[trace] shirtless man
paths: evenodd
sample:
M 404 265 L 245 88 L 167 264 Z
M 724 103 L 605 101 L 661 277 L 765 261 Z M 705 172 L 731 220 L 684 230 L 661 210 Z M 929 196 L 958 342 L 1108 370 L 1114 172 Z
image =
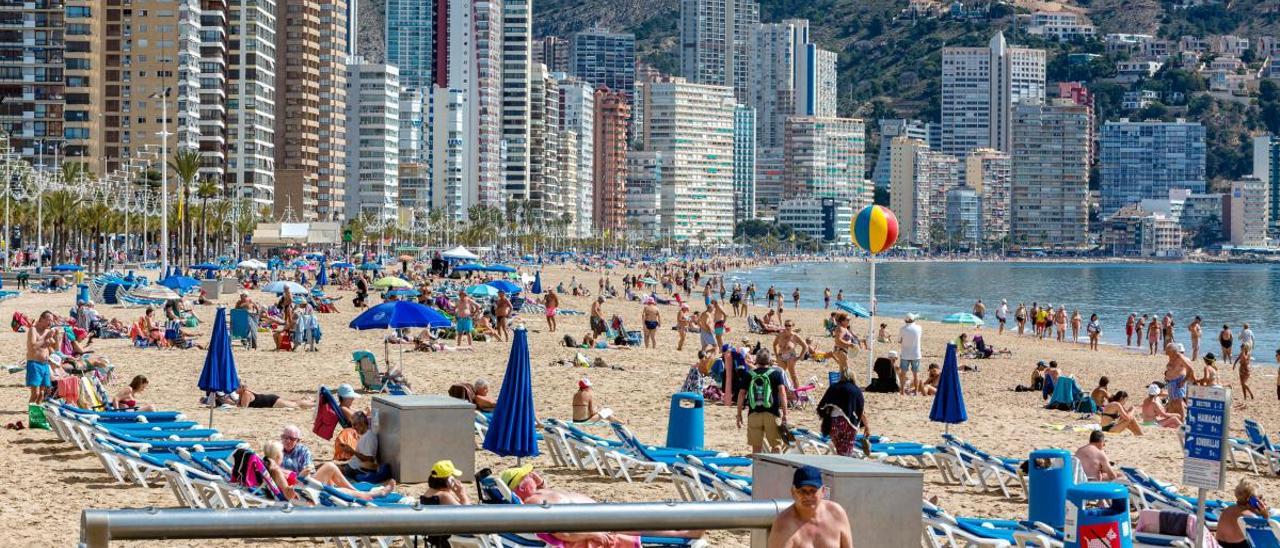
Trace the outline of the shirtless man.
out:
M 1104 450 L 1105 444 L 1105 434 L 1100 431 L 1094 431 L 1090 433 L 1089 442 L 1075 451 L 1075 457 L 1080 463 L 1089 481 L 1112 481 L 1118 478 L 1119 474 L 1112 467 L 1109 459 Z
M 529 464 L 521 467 L 510 468 L 500 473 L 499 478 L 523 504 L 588 504 L 598 502 L 583 494 L 550 488 L 542 477 Z M 572 542 L 574 546 L 639 546 L 640 536 L 698 538 L 704 535 L 702 531 L 629 531 L 627 532 L 567 533 L 551 533 L 557 540 Z
M 471 346 L 474 344 L 472 333 L 474 326 L 473 314 L 474 310 L 474 301 L 463 291 L 459 293 L 457 305 L 455 308 L 456 332 L 455 346 L 461 346 L 464 336 L 467 340 L 467 346 Z
M 712 330 L 711 321 L 712 311 L 710 307 L 698 314 L 696 321 L 700 332 L 700 349 L 710 349 L 713 351 L 721 346 L 717 346 L 717 338 Z
M 1165 353 L 1169 357 L 1164 375 L 1169 395 L 1168 412 L 1177 416 L 1185 422 L 1186 416 L 1186 409 L 1185 400 L 1188 386 L 1197 382 L 1192 363 L 1180 352 L 1177 343 L 1170 343 L 1165 345 Z
M 58 337 L 59 330 L 52 328 L 53 314 L 48 311 L 43 311 L 27 332 L 26 367 L 26 386 L 30 389 L 29 404 L 40 404 L 48 394 L 52 386 L 52 374 L 49 363 L 49 358 L 53 341 Z
M 598 338 L 607 331 L 607 325 L 602 308 L 605 298 L 603 295 L 599 295 L 596 300 L 592 302 L 590 311 L 589 324 L 591 330 L 596 338 Z
M 792 320 L 787 320 L 784 324 L 783 331 L 777 334 L 773 342 L 773 350 L 782 368 L 787 374 L 793 387 L 800 387 L 795 367 L 800 358 L 810 352 L 809 348 L 801 337 L 793 331 L 794 327 Z
M 811 466 L 805 466 L 795 470 L 791 492 L 794 503 L 778 515 L 769 532 L 767 544 L 768 548 L 852 548 L 851 527 L 845 510 L 837 503 L 823 499 L 822 490 L 823 482 L 820 470 Z
M 642 317 L 644 348 L 656 348 L 656 333 L 661 324 L 661 315 L 655 300 L 651 297 L 647 297 L 644 302 Z
M 680 310 L 677 314 L 677 322 L 676 326 L 678 335 L 677 351 L 682 351 L 691 321 L 689 314 L 689 308 L 687 304 L 680 304 Z
M 1239 525 L 1239 519 L 1244 516 L 1256 517 L 1270 515 L 1270 510 L 1259 494 L 1257 486 L 1250 479 L 1242 478 L 1233 491 L 1237 503 L 1221 511 L 1218 528 L 1215 533 L 1215 538 L 1221 548 L 1249 548 L 1250 544 L 1244 532 Z
M 1060 305 L 1054 314 L 1053 321 L 1056 328 L 1056 340 L 1059 342 L 1063 342 L 1066 330 L 1067 316 L 1064 306 Z
M 716 347 L 723 346 L 724 335 L 727 331 L 727 314 L 721 306 L 718 300 L 713 299 L 710 303 L 710 308 L 713 313 L 713 324 L 715 343 Z
M 508 319 L 512 311 L 512 304 L 505 292 L 499 291 L 497 299 L 494 306 L 494 315 L 496 319 L 496 332 L 498 341 L 504 341 L 508 340 L 510 333 L 508 326 Z
M 550 332 L 555 332 L 557 325 L 556 317 L 559 304 L 558 296 L 554 289 L 546 293 L 543 299 L 543 303 L 545 310 L 546 321 Z

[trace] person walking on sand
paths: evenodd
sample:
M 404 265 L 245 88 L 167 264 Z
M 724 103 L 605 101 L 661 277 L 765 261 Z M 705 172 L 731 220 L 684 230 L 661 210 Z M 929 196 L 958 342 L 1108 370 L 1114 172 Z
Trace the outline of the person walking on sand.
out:
M 820 470 L 812 466 L 804 466 L 794 471 L 791 492 L 794 503 L 779 514 L 771 526 L 767 540 L 767 548 L 805 548 L 812 547 L 835 548 L 853 548 L 850 522 L 844 509 L 837 503 L 824 499 L 822 474 Z
M 557 316 L 559 304 L 558 296 L 554 289 L 547 291 L 543 298 L 543 303 L 545 310 L 545 316 L 549 332 L 555 332 L 557 327 Z
M 513 310 L 512 304 L 505 291 L 499 291 L 497 299 L 494 306 L 494 315 L 496 320 L 495 331 L 497 340 L 502 341 L 506 341 L 510 336 L 510 332 L 508 328 L 508 318 L 511 314 Z
M 590 310 L 589 323 L 589 328 L 592 333 L 594 338 L 598 338 L 607 331 L 607 323 L 602 308 L 605 298 L 603 295 L 599 295 L 592 303 Z
M 747 439 L 753 453 L 764 451 L 776 451 L 780 453 L 785 449 L 782 434 L 788 423 L 787 418 L 788 401 L 784 375 L 773 363 L 773 359 L 768 350 L 761 350 L 756 356 L 755 367 L 750 371 L 741 387 L 735 381 L 734 388 L 737 392 L 737 425 L 740 430 L 744 424 L 743 415 L 744 407 L 747 411 Z
M 1165 352 L 1168 357 L 1164 377 L 1169 396 L 1168 411 L 1185 421 L 1186 413 L 1186 406 L 1185 401 L 1187 393 L 1187 386 L 1198 382 L 1194 372 L 1194 368 L 1190 362 L 1182 353 L 1177 343 L 1170 343 L 1165 346 Z
M 659 310 L 653 297 L 646 297 L 644 301 L 644 306 L 642 310 L 642 321 L 644 330 L 643 334 L 644 340 L 644 348 L 656 348 L 656 335 L 661 323 L 661 315 Z
M 474 302 L 465 291 L 460 291 L 457 304 L 455 308 L 456 336 L 455 345 L 461 347 L 464 336 L 467 340 L 467 346 L 473 346 L 474 343 L 472 333 L 474 326 L 473 313 L 474 315 Z
M 710 309 L 712 312 L 713 330 L 716 348 L 723 346 L 725 335 L 727 331 L 727 315 L 721 306 L 718 300 L 712 299 L 710 302 Z
M 799 387 L 799 381 L 795 367 L 800 358 L 811 351 L 804 341 L 794 330 L 794 323 L 790 320 L 785 320 L 783 330 L 776 335 L 772 345 L 773 351 L 778 358 L 780 366 L 788 376 L 791 387 Z
M 1073 309 L 1070 321 L 1071 323 L 1071 342 L 1074 344 L 1078 344 L 1079 340 L 1078 334 L 1082 324 L 1082 317 L 1078 309 Z
M 1086 328 L 1088 334 L 1090 350 L 1097 351 L 1099 350 L 1099 341 L 1101 332 L 1101 328 L 1098 316 L 1095 312 L 1094 314 L 1092 314 Z
M 1250 368 L 1252 348 L 1247 348 L 1242 345 L 1241 351 L 1233 363 L 1233 370 L 1239 364 L 1239 376 L 1241 387 L 1242 400 L 1246 400 L 1251 398 L 1256 399 L 1248 384 L 1249 379 L 1251 375 Z
M 847 314 L 843 312 L 838 312 L 834 314 L 836 327 L 832 333 L 834 341 L 834 347 L 831 355 L 842 369 L 847 369 L 849 365 L 849 357 L 856 346 L 856 339 L 852 333 L 850 325 L 851 323 L 851 317 Z
M 1219 339 L 1223 360 L 1228 361 L 1232 360 L 1233 335 L 1228 325 L 1224 324 L 1219 334 Z
M 1200 316 L 1196 315 L 1188 326 L 1188 330 L 1191 341 L 1191 353 L 1190 360 L 1195 361 L 1199 359 L 1200 343 L 1202 332 L 1202 320 Z
M 717 340 L 711 325 L 711 319 L 712 311 L 709 307 L 698 314 L 696 321 L 700 335 L 700 349 L 710 349 L 713 351 L 721 346 L 716 344 Z
M 917 323 L 917 314 L 909 314 L 904 318 L 905 324 L 899 331 L 900 359 L 899 366 L 905 377 L 905 373 L 910 372 L 911 376 L 910 391 L 904 381 L 900 394 L 913 393 L 923 395 L 924 391 L 922 383 L 919 377 L 920 363 L 922 357 L 921 344 L 923 337 L 922 327 Z
M 998 334 L 1003 334 L 1006 325 L 1009 308 L 1006 299 L 1001 299 L 1001 303 L 996 311 L 996 317 L 999 325 L 998 330 Z
M 678 336 L 677 347 L 677 351 L 682 351 L 691 322 L 689 308 L 688 304 L 681 304 L 676 319 L 676 327 Z

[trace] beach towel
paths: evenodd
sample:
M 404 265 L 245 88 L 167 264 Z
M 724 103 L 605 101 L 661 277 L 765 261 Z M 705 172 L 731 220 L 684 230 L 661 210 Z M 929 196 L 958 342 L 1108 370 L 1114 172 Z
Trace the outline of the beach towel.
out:
M 11 321 L 11 329 L 15 332 L 22 332 L 23 330 L 31 325 L 29 318 L 20 312 L 14 312 Z
M 59 398 L 71 405 L 78 405 L 80 383 L 78 379 L 74 377 L 65 377 L 57 381 L 57 393 Z
M 1056 386 L 1053 390 L 1053 394 L 1046 408 L 1051 409 L 1069 411 L 1075 410 L 1077 404 L 1084 396 L 1083 392 L 1079 389 L 1074 379 L 1070 377 L 1061 376 L 1058 379 Z

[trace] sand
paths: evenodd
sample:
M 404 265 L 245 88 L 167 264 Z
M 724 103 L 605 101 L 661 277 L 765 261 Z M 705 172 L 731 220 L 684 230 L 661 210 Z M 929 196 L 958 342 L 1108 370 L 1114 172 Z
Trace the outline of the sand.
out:
M 1049 424 L 1078 424 L 1075 414 L 1044 410 L 1038 393 L 1012 393 L 1013 385 L 1026 382 L 1035 361 L 1054 359 L 1088 391 L 1100 375 L 1110 376 L 1112 389 L 1138 394 L 1163 372 L 1163 358 L 1144 356 L 1109 346 L 1092 353 L 1086 345 L 1037 340 L 981 329 L 988 344 L 1012 349 L 1014 358 L 979 361 L 980 371 L 961 373 L 970 420 L 950 431 L 997 455 L 1024 456 L 1034 448 L 1059 447 L 1073 450 L 1085 442 L 1087 434 L 1046 429 Z M 115 484 L 94 457 L 58 440 L 51 432 L 0 430 L 0 467 L 11 472 L 0 479 L 0 518 L 9 528 L 3 546 L 69 546 L 78 539 L 79 512 L 84 508 L 173 507 L 176 503 L 168 489 Z M 669 395 L 679 387 L 696 354 L 695 344 L 675 352 L 674 307 L 666 306 L 657 350 L 599 350 L 585 352 L 623 369 L 585 369 L 551 364 L 558 359 L 570 362 L 574 351 L 558 344 L 565 332 L 578 337 L 588 328 L 585 316 L 562 317 L 560 333 L 549 333 L 541 316 L 528 317 L 537 412 L 542 417 L 569 417 L 576 381 L 585 374 L 593 380 L 597 403 L 613 408 L 641 439 L 656 444 L 664 443 Z M 369 349 L 382 358 L 381 332 L 356 332 L 345 327 L 354 315 L 346 293 L 338 314 L 319 315 L 324 332 L 320 353 L 235 350 L 240 376 L 257 390 L 295 399 L 313 395 L 318 385 L 359 384 L 350 360 L 352 350 Z M 122 339 L 95 342 L 94 350 L 111 358 L 118 367 L 113 392 L 135 374 L 148 375 L 152 386 L 140 400 L 205 421 L 209 411 L 198 404 L 197 378 L 204 359 L 202 350 L 135 349 Z M 510 345 L 504 342 L 477 342 L 474 353 L 404 353 L 404 365 L 418 393 L 444 393 L 450 384 L 482 378 L 499 385 Z M 284 424 L 302 425 L 306 442 L 319 460 L 332 455 L 332 444 L 309 433 L 312 412 L 274 409 L 217 410 L 214 424 L 229 438 L 246 440 L 257 446 L 277 437 Z M 938 443 L 944 426 L 927 420 L 932 398 L 869 394 L 867 408 L 873 431 L 896 439 Z M 1149 429 L 1147 436 L 1110 436 L 1107 451 L 1117 463 L 1139 466 L 1160 480 L 1180 482 L 1181 454 L 1174 430 Z M 545 455 L 534 461 L 553 486 L 576 490 L 603 501 L 650 501 L 676 498 L 671 481 L 628 484 L 573 470 L 555 469 Z M 954 514 L 1010 518 L 1025 517 L 1025 503 L 942 483 L 933 469 L 925 475 L 925 497 L 938 496 L 941 505 Z M 1271 428 L 1280 428 L 1280 407 L 1273 401 L 1274 369 L 1263 369 L 1251 381 L 1260 399 L 1232 412 L 1232 435 L 1243 437 L 1242 420 L 1248 416 Z M 738 454 L 746 454 L 745 433 L 735 427 L 733 409 L 709 404 L 706 413 L 707 446 Z M 27 294 L 0 303 L 0 317 L 7 318 L 17 309 L 32 315 L 47 307 L 64 313 L 73 303 L 73 294 Z M 21 372 L 0 378 L 5 403 L 0 413 L 4 422 L 26 418 L 26 393 Z M 963 328 L 925 321 L 925 362 L 941 362 L 945 344 Z M 827 351 L 831 340 L 822 335 L 823 310 L 787 310 L 785 314 Z M 543 284 L 549 288 L 573 275 L 594 289 L 599 275 L 560 265 L 543 270 Z M 0 360 L 9 365 L 23 359 L 23 335 L 6 330 L 0 333 Z M 621 314 L 632 328 L 639 326 L 640 304 L 608 300 L 606 314 Z M 801 379 L 824 379 L 833 365 L 805 362 L 799 365 Z M 746 535 L 718 531 L 710 537 L 715 546 L 745 545 Z M 102 306 L 99 312 L 132 323 L 141 310 Z M 240 546 L 239 542 L 176 542 L 137 543 L 141 546 Z M 792 424 L 817 428 L 817 417 L 811 409 L 791 413 Z M 731 319 L 732 338 L 771 341 L 748 333 L 743 319 Z M 1266 493 L 1280 492 L 1280 479 L 1252 475 Z M 589 310 L 589 299 L 562 296 L 563 308 Z M 500 467 L 513 463 L 479 451 L 478 465 Z M 998 303 L 998 288 L 975 288 L 973 297 Z M 206 339 L 214 306 L 197 306 Z M 894 334 L 902 323 L 900 318 L 883 318 Z M 416 496 L 425 486 L 403 486 L 400 492 Z M 1227 481 L 1231 486 L 1246 473 L 1232 470 Z M 618 286 L 623 270 L 608 272 Z M 268 302 L 269 295 L 253 292 L 259 302 Z M 1222 376 L 1237 383 L 1229 369 Z

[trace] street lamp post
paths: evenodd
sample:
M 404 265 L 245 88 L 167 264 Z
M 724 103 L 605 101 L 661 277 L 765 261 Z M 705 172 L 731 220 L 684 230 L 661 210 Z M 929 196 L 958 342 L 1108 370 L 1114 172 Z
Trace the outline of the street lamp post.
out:
M 167 101 L 171 88 L 165 88 L 163 92 L 151 95 L 152 98 L 160 97 L 162 105 L 162 131 L 156 134 L 162 137 L 161 152 L 162 183 L 160 201 L 161 230 L 160 265 L 161 277 L 167 271 L 169 246 L 168 229 L 168 195 L 168 167 L 166 163 L 168 159 L 167 149 L 168 138 L 171 134 L 167 128 Z

